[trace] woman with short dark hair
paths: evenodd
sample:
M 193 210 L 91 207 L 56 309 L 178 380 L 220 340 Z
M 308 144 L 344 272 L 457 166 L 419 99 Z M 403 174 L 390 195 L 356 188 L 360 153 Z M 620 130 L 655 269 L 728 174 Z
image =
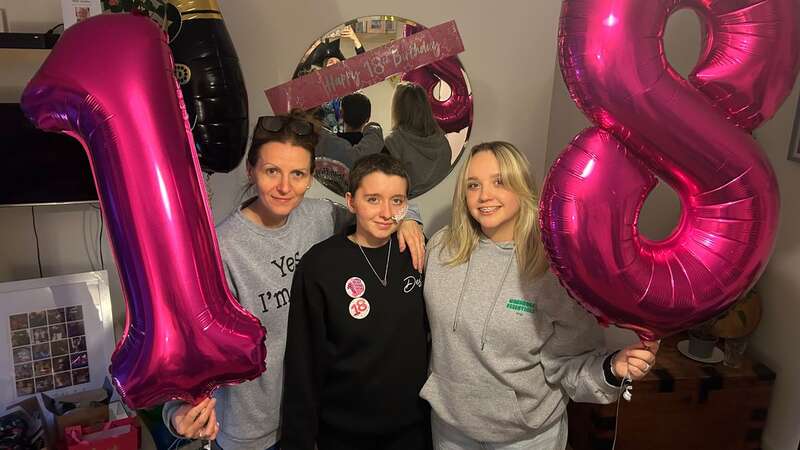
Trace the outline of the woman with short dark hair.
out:
M 426 378 L 428 368 L 427 331 L 420 272 L 415 270 L 408 255 L 398 252 L 395 232 L 407 206 L 408 178 L 401 163 L 387 154 L 373 154 L 358 160 L 350 174 L 350 187 L 346 197 L 348 208 L 357 216 L 355 226 L 316 245 L 305 255 L 297 271 L 292 288 L 292 307 L 289 318 L 285 366 L 284 409 L 281 446 L 283 450 L 425 450 L 430 444 L 428 405 L 417 395 Z

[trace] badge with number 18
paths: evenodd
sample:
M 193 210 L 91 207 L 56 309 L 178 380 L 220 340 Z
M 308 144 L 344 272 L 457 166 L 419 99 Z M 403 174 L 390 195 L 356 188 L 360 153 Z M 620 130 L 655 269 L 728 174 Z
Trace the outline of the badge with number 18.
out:
M 349 307 L 349 311 L 351 316 L 356 319 L 362 319 L 368 316 L 370 311 L 370 305 L 368 301 L 364 298 L 355 298 L 350 302 Z

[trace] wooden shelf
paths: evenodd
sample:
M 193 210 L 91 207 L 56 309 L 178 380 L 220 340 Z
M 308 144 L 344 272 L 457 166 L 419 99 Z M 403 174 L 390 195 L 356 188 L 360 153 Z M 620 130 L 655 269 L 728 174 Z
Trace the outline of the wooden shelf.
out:
M 52 49 L 56 42 L 60 36 L 59 34 L 25 33 L 20 33 L 4 32 L 0 34 L 0 48 L 33 49 Z

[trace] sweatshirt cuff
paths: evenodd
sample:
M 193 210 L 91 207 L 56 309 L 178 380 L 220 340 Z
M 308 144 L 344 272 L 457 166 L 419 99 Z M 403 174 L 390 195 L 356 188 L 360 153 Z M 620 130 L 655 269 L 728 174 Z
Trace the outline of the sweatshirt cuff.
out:
M 606 383 L 610 386 L 617 388 L 621 387 L 624 381 L 616 376 L 613 371 L 612 366 L 613 359 L 620 350 L 617 350 L 606 357 L 603 362 L 603 372 Z
M 584 367 L 583 374 L 584 380 L 578 383 L 576 392 L 569 397 L 574 401 L 590 403 L 607 404 L 615 402 L 618 398 L 620 393 L 620 387 L 610 384 L 604 374 L 604 367 L 606 359 L 609 355 L 605 350 L 598 350 L 591 355 L 591 362 Z
M 162 410 L 162 419 L 165 426 L 171 435 L 176 438 L 185 440 L 187 442 L 191 440 L 182 436 L 175 431 L 172 424 L 172 417 L 177 410 L 183 403 L 182 401 L 178 400 L 172 400 L 164 404 Z
M 418 205 L 409 203 L 408 209 L 405 218 L 407 220 L 412 220 L 420 224 L 420 225 L 424 225 L 422 219 L 420 209 Z

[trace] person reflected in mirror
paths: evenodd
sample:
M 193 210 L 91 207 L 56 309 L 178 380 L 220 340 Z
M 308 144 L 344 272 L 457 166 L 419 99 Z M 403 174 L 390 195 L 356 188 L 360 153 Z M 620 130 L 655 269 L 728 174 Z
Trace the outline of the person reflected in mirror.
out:
M 391 133 L 385 138 L 386 151 L 403 163 L 410 177 L 410 196 L 414 197 L 429 190 L 446 177 L 450 170 L 452 153 L 449 142 L 434 118 L 427 94 L 421 86 L 408 82 L 401 82 L 396 88 L 391 105 L 392 125 Z
M 365 48 L 350 25 L 345 25 L 344 27 L 338 28 L 318 39 L 311 45 L 304 58 L 296 68 L 292 78 L 308 74 L 316 67 L 317 69 L 340 62 L 346 59 L 345 55 L 341 52 L 341 37 L 345 37 L 351 41 L 353 45 L 355 54 L 360 54 L 365 52 Z
M 452 450 L 487 448 L 502 450 L 522 449 L 563 450 L 567 444 L 567 403 L 571 400 L 579 402 L 612 403 L 622 395 L 622 379 L 639 380 L 654 366 L 659 342 L 641 342 L 615 352 L 606 351 L 602 330 L 595 318 L 571 298 L 549 268 L 538 228 L 538 194 L 526 157 L 508 142 L 490 142 L 472 147 L 457 177 L 450 225 L 433 236 L 428 245 L 424 296 L 431 327 L 432 349 L 429 377 L 420 395 L 431 404 L 434 448 Z
M 340 63 L 346 59 L 340 48 L 341 42 L 340 38 L 348 38 L 352 43 L 354 48 L 355 54 L 365 53 L 365 49 L 351 26 L 348 25 L 335 30 L 322 40 L 318 48 L 322 48 L 321 52 L 314 51 L 311 55 L 315 55 L 316 60 L 311 62 L 311 66 L 317 66 L 325 68 Z M 336 98 L 323 104 L 320 108 L 323 114 L 322 124 L 330 131 L 335 133 L 343 131 L 341 102 L 342 98 Z
M 418 396 L 428 370 L 427 328 L 420 276 L 408 255 L 397 252 L 396 217 L 402 216 L 407 204 L 408 177 L 400 162 L 386 154 L 373 154 L 358 160 L 352 171 L 346 199 L 348 207 L 356 216 L 356 226 L 313 247 L 305 255 L 297 269 L 292 286 L 285 364 L 282 436 L 281 450 L 424 450 L 430 447 L 429 406 Z
M 352 42 L 355 54 L 361 54 L 365 52 L 365 48 L 350 25 L 347 25 L 342 28 L 333 31 L 325 41 L 329 48 L 335 49 L 323 59 L 323 67 L 327 67 L 340 62 L 345 59 L 340 47 L 341 43 L 340 38 L 347 38 Z
M 364 156 L 381 152 L 384 146 L 383 131 L 380 125 L 375 122 L 368 122 L 371 114 L 371 102 L 363 93 L 353 93 L 342 98 L 342 109 L 344 121 L 345 132 L 334 135 L 327 130 L 320 131 L 320 140 L 317 146 L 317 155 L 340 161 L 350 170 L 353 166 L 355 161 Z
M 220 256 L 230 292 L 242 306 L 259 319 L 268 331 L 266 339 L 266 371 L 256 379 L 235 385 L 220 387 L 212 398 L 207 398 L 195 405 L 179 401 L 168 402 L 163 409 L 163 421 L 177 438 L 216 440 L 215 446 L 226 450 L 277 449 L 283 384 L 283 364 L 290 303 L 290 287 L 300 261 L 313 245 L 344 229 L 352 223 L 354 217 L 347 209 L 328 200 L 304 197 L 313 182 L 315 147 L 319 137 L 317 129 L 303 112 L 294 111 L 287 115 L 259 117 L 245 161 L 248 179 L 247 192 L 256 192 L 216 227 Z M 424 238 L 419 224 L 413 220 L 405 220 L 399 226 L 397 244 L 404 252 L 408 247 L 415 263 L 422 267 Z M 418 219 L 418 213 L 411 209 L 409 216 Z
M 342 119 L 344 131 L 337 133 L 338 136 L 344 138 L 353 145 L 359 144 L 364 135 L 364 129 L 368 124 L 371 117 L 371 101 L 366 95 L 360 92 L 357 92 L 344 96 L 341 103 L 342 113 Z M 373 124 L 381 126 L 374 122 Z

